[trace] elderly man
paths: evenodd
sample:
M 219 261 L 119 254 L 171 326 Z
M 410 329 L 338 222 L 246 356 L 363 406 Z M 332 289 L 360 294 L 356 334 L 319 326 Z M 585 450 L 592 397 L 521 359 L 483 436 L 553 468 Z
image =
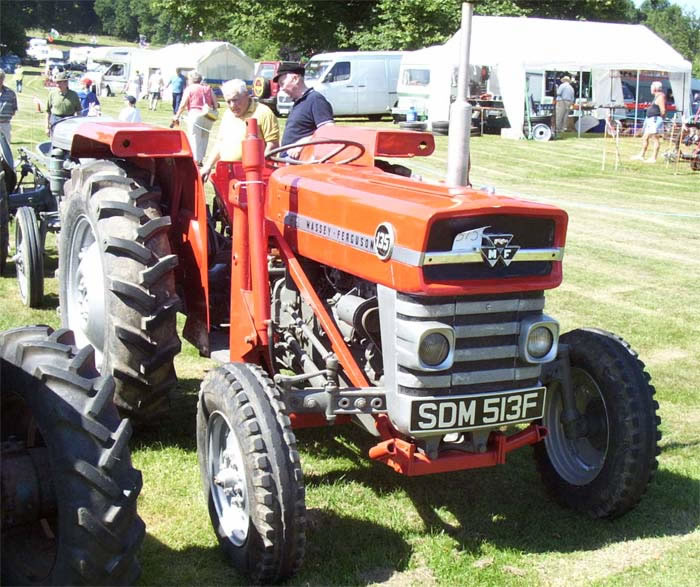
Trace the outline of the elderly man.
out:
M 11 119 L 18 110 L 17 99 L 15 92 L 4 85 L 5 77 L 5 71 L 0 67 L 0 131 L 4 134 L 9 145 L 11 142 Z
M 281 64 L 276 75 L 273 80 L 279 84 L 280 89 L 288 94 L 294 101 L 293 105 L 288 118 L 282 140 L 282 145 L 287 145 L 301 141 L 308 141 L 317 128 L 334 122 L 332 106 L 323 95 L 306 86 L 304 82 L 304 67 L 300 64 L 290 63 Z M 288 156 L 296 159 L 299 155 L 301 147 L 287 151 Z
M 82 107 L 80 98 L 77 93 L 68 88 L 68 74 L 64 72 L 59 72 L 54 78 L 58 88 L 57 90 L 50 93 L 48 97 L 46 106 L 47 118 L 46 130 L 48 135 L 52 137 L 54 125 L 62 119 L 74 116 L 80 114 Z
M 575 98 L 575 93 L 569 76 L 566 75 L 561 78 L 561 82 L 557 89 L 555 111 L 555 132 L 557 136 L 563 134 L 567 127 L 568 114 Z
M 218 133 L 215 151 L 201 169 L 202 177 L 206 179 L 218 160 L 241 161 L 241 143 L 246 134 L 246 120 L 253 118 L 257 119 L 260 137 L 265 141 L 265 153 L 279 146 L 279 128 L 277 120 L 271 109 L 250 97 L 245 82 L 239 79 L 235 79 L 225 82 L 221 87 L 223 95 L 228 107 L 223 116 Z

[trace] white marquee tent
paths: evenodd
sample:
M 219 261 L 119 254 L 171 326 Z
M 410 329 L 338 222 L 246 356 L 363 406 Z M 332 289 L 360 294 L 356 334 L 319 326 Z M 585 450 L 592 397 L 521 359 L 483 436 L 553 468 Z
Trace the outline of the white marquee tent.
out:
M 176 67 L 185 71 L 196 69 L 210 85 L 216 86 L 230 79 L 237 78 L 252 82 L 254 63 L 241 49 L 227 42 L 210 41 L 198 43 L 184 44 L 180 43 L 167 46 L 153 53 L 152 67 L 159 67 L 166 81 L 174 75 Z
M 511 126 L 511 136 L 521 136 L 524 119 L 525 81 L 526 72 L 553 70 L 592 72 L 593 96 L 597 104 L 609 103 L 613 98 L 622 103 L 622 94 L 618 71 L 623 70 L 663 71 L 668 73 L 677 109 L 686 112 L 690 103 L 691 64 L 662 39 L 643 25 L 637 25 L 511 17 L 473 16 L 470 63 L 494 67 L 497 73 L 500 90 Z M 421 51 L 432 51 L 431 62 L 451 69 L 459 65 L 460 30 L 445 45 Z M 446 101 L 431 95 L 431 103 L 436 98 L 443 103 L 443 112 L 434 119 L 446 119 L 450 88 L 445 86 Z M 450 80 L 443 75 L 436 78 Z

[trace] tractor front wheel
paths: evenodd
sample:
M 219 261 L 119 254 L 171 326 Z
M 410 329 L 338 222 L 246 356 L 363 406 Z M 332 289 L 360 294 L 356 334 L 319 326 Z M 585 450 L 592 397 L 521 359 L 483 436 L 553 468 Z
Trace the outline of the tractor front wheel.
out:
M 644 493 L 657 467 L 659 418 L 655 415 L 659 404 L 653 399 L 654 389 L 649 382 L 650 378 L 636 354 L 624 340 L 608 332 L 594 329 L 578 329 L 561 336 L 561 343 L 569 346 L 572 385 L 575 404 L 579 416 L 576 425 L 565 429 L 561 421 L 563 410 L 561 383 L 555 380 L 550 382 L 545 407 L 543 423 L 549 432 L 544 441 L 536 445 L 534 454 L 539 472 L 548 491 L 562 504 L 584 512 L 596 518 L 620 516 L 635 507 Z
M 18 209 L 16 214 L 15 237 L 15 264 L 20 296 L 25 305 L 35 309 L 41 305 L 43 298 L 43 280 L 44 276 L 43 253 L 43 241 L 34 209 L 24 205 Z
M 64 326 L 73 330 L 79 345 L 91 344 L 95 349 L 98 366 L 103 373 L 114 375 L 116 382 L 115 402 L 122 412 L 133 418 L 148 419 L 168 408 L 168 393 L 176 384 L 174 358 L 181 348 L 176 329 L 176 312 L 181 304 L 175 290 L 174 268 L 179 260 L 171 252 L 168 236 L 170 218 L 160 213 L 160 188 L 151 184 L 150 172 L 126 164 L 99 160 L 78 167 L 66 185 L 59 242 L 59 275 L 61 318 Z
M 197 443 L 201 475 L 212 523 L 221 547 L 234 566 L 255 584 L 279 581 L 294 574 L 301 564 L 305 542 L 305 503 L 301 468 L 295 440 L 283 401 L 271 380 L 258 367 L 241 364 L 227 364 L 210 372 L 201 385 L 197 415 Z
M 77 349 L 72 332 L 65 330 L 52 331 L 49 327 L 25 327 L 0 333 L 0 353 L 2 464 L 2 535 L 1 544 L 2 585 L 132 585 L 141 572 L 136 556 L 144 537 L 145 526 L 137 514 L 136 505 L 142 482 L 140 473 L 132 467 L 128 445 L 131 429 L 127 420 L 121 421 L 112 402 L 113 378 L 99 376 L 91 347 Z

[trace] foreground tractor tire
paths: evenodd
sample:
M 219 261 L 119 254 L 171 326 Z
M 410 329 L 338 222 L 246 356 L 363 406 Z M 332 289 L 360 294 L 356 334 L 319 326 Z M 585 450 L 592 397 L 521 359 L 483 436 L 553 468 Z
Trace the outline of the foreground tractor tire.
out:
M 4 174 L 0 173 L 0 276 L 4 275 L 9 246 L 9 198 L 3 175 Z
M 659 419 L 656 414 L 658 403 L 653 399 L 654 389 L 649 383 L 650 378 L 636 354 L 624 340 L 608 332 L 592 329 L 578 329 L 565 334 L 559 340 L 569 346 L 572 377 L 576 406 L 585 421 L 585 430 L 578 438 L 568 439 L 560 422 L 562 403 L 558 384 L 550 385 L 546 402 L 543 423 L 549 430 L 545 440 L 535 446 L 535 456 L 538 468 L 547 489 L 561 503 L 597 518 L 620 516 L 635 507 L 644 493 L 657 467 Z
M 15 264 L 20 296 L 25 305 L 32 308 L 40 308 L 43 298 L 44 265 L 43 260 L 43 244 L 39 227 L 34 209 L 24 205 L 17 210 L 15 228 Z
M 301 564 L 305 543 L 305 507 L 302 474 L 295 438 L 282 400 L 272 381 L 259 368 L 241 364 L 227 364 L 209 373 L 201 385 L 197 416 L 197 440 L 200 469 L 211 519 L 221 547 L 234 566 L 254 584 L 276 582 L 294 574 Z
M 174 270 L 178 260 L 171 252 L 168 236 L 170 217 L 160 215 L 160 188 L 148 184 L 149 175 L 146 171 L 109 161 L 96 161 L 75 170 L 65 190 L 68 197 L 64 205 L 59 244 L 59 273 L 61 317 L 64 326 L 73 330 L 79 345 L 91 344 L 95 348 L 98 367 L 102 373 L 114 375 L 116 382 L 115 402 L 123 413 L 138 420 L 153 418 L 168 408 L 168 393 L 176 384 L 174 357 L 181 350 L 176 328 L 176 313 L 181 303 L 175 292 Z
M 144 536 L 144 525 L 136 512 L 136 503 L 141 487 L 141 474 L 132 467 L 128 446 L 131 430 L 128 420 L 121 421 L 112 402 L 113 379 L 98 375 L 91 348 L 76 349 L 72 332 L 65 330 L 54 331 L 47 327 L 26 327 L 0 333 L 0 369 L 2 429 L 2 585 L 131 585 L 141 573 L 136 557 Z

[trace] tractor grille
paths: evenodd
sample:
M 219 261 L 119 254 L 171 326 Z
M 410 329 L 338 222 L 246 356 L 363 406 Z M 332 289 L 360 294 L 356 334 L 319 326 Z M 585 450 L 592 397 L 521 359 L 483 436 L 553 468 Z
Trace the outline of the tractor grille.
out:
M 524 249 L 549 249 L 554 246 L 555 224 L 554 219 L 546 218 L 505 215 L 490 215 L 473 217 L 444 219 L 434 223 L 431 229 L 426 250 L 432 253 L 451 251 L 455 237 L 462 232 L 487 227 L 486 234 L 504 234 L 513 235 L 512 244 Z M 428 265 L 423 268 L 425 281 L 500 279 L 513 277 L 546 276 L 552 271 L 552 261 L 517 261 L 508 264 L 498 263 L 494 268 L 485 263 L 460 263 L 437 265 Z
M 518 342 L 521 322 L 525 317 L 542 315 L 544 296 L 542 291 L 503 295 L 490 295 L 428 298 L 396 293 L 396 337 L 402 339 L 402 332 L 408 332 L 419 321 L 439 322 L 452 327 L 456 335 L 456 347 L 453 365 L 449 370 L 433 372 L 419 371 L 402 366 L 400 355 L 397 359 L 396 385 L 399 393 L 414 396 L 434 396 L 463 395 L 471 393 L 502 391 L 537 386 L 541 367 L 520 360 Z

